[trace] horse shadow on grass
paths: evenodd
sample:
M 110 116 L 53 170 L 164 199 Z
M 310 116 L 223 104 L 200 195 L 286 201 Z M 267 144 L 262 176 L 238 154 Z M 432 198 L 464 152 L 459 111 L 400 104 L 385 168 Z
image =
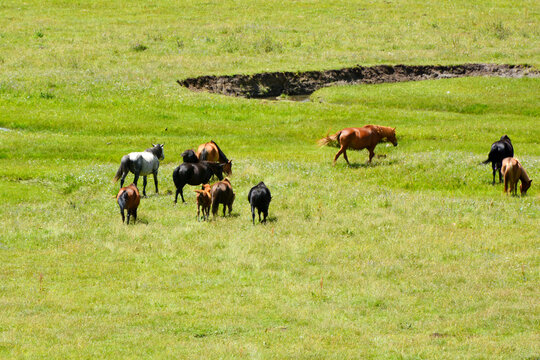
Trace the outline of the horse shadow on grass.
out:
M 276 223 L 278 220 L 278 218 L 274 216 L 268 216 L 266 220 L 267 223 Z
M 356 169 L 361 168 L 370 168 L 382 166 L 390 166 L 397 163 L 398 161 L 394 159 L 395 160 L 391 160 L 382 162 L 374 162 L 370 163 L 366 162 L 352 163 L 349 165 L 345 165 L 345 167 Z

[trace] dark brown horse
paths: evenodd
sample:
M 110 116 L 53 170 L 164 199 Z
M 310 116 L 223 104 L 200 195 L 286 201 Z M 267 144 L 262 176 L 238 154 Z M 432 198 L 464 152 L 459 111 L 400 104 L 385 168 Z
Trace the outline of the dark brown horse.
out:
M 224 165 L 223 170 L 228 176 L 232 175 L 232 160 L 229 160 L 223 152 L 215 142 L 212 139 L 211 141 L 200 145 L 197 150 L 196 155 L 199 160 L 209 161 L 214 162 L 218 162 Z
M 346 151 L 349 148 L 355 150 L 360 150 L 367 148 L 369 152 L 369 159 L 368 163 L 370 163 L 374 155 L 374 149 L 377 144 L 385 140 L 389 141 L 395 146 L 397 146 L 397 142 L 395 132 L 395 128 L 375 125 L 366 125 L 360 128 L 346 128 L 333 135 L 324 137 L 318 141 L 319 147 L 330 144 L 341 148 L 340 149 L 333 159 L 333 166 L 342 153 L 348 165 L 350 165 Z
M 232 205 L 235 199 L 235 195 L 233 191 L 232 186 L 228 178 L 226 178 L 222 181 L 219 181 L 212 185 L 211 191 L 212 197 L 212 213 L 215 218 L 218 211 L 219 204 L 223 204 L 223 217 L 226 213 L 226 208 L 228 207 L 230 217 L 232 210 Z

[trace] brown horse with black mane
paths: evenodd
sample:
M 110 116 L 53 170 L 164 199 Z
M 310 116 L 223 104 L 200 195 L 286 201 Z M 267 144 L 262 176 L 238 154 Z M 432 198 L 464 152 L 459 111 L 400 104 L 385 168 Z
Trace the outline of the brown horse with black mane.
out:
M 223 152 L 215 142 L 212 139 L 211 141 L 200 145 L 197 150 L 196 155 L 199 160 L 214 162 L 218 162 L 224 165 L 223 170 L 228 176 L 232 175 L 232 160 L 229 160 Z
M 346 151 L 349 147 L 354 150 L 360 150 L 367 148 L 369 152 L 369 159 L 368 163 L 370 163 L 374 155 L 374 149 L 377 144 L 385 140 L 389 141 L 395 146 L 397 146 L 397 142 L 395 132 L 395 128 L 375 125 L 366 125 L 360 128 L 346 128 L 333 135 L 327 136 L 318 141 L 319 146 L 322 146 L 330 144 L 340 148 L 333 161 L 333 166 L 342 153 L 348 165 L 350 165 Z

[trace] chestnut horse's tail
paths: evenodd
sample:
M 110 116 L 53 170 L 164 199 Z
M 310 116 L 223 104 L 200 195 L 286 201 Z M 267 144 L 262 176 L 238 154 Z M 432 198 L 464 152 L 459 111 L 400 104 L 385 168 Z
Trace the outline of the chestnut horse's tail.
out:
M 317 143 L 320 147 L 328 145 L 331 146 L 339 147 L 339 140 L 341 133 L 341 131 L 340 131 L 333 135 L 329 135 L 329 131 L 325 137 L 317 141 Z

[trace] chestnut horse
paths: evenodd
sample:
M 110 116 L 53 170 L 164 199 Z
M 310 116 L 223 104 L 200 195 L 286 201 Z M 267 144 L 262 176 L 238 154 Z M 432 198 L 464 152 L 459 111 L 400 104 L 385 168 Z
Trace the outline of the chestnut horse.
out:
M 395 128 L 375 125 L 366 125 L 360 128 L 346 128 L 333 135 L 324 137 L 318 141 L 319 147 L 330 144 L 341 148 L 340 149 L 333 159 L 333 166 L 342 153 L 348 165 L 350 165 L 346 151 L 349 147 L 354 150 L 360 150 L 367 148 L 369 152 L 369 162 L 370 164 L 374 155 L 374 149 L 377 144 L 385 140 L 389 141 L 395 146 L 397 146 L 397 142 L 395 132 Z
M 232 175 L 232 160 L 229 160 L 223 152 L 215 142 L 212 139 L 211 141 L 200 145 L 197 150 L 196 155 L 199 160 L 209 161 L 214 162 L 218 162 L 224 165 L 223 170 L 228 176 Z
M 140 203 L 140 195 L 138 189 L 135 184 L 131 184 L 131 185 L 121 188 L 117 196 L 117 200 L 120 210 L 123 222 L 125 221 L 124 211 L 127 210 L 127 224 L 129 224 L 130 216 L 133 215 L 133 219 L 135 224 L 137 217 L 137 209 Z
M 508 194 L 512 193 L 517 196 L 517 184 L 519 180 L 521 180 L 520 191 L 522 196 L 526 194 L 527 190 L 530 188 L 532 181 L 529 177 L 527 173 L 519 161 L 515 158 L 509 157 L 503 159 L 501 169 L 504 179 L 504 192 Z

